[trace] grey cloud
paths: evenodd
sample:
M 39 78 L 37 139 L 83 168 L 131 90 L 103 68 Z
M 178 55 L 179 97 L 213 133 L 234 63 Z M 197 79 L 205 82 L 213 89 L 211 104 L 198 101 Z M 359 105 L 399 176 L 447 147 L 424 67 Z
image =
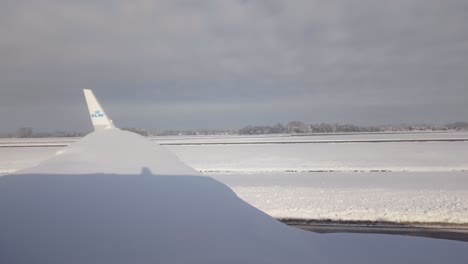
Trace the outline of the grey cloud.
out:
M 36 1 L 20 0 L 3 2 L 0 11 L 0 95 L 2 130 L 14 129 L 25 124 L 42 129 L 86 129 L 89 125 L 85 117 L 76 119 L 84 111 L 80 88 L 93 88 L 119 124 L 136 126 L 159 125 L 169 128 L 241 126 L 250 123 L 270 123 L 298 119 L 308 122 L 343 122 L 369 124 L 412 122 L 429 122 L 440 123 L 463 119 L 468 113 L 468 107 L 463 98 L 468 98 L 468 31 L 466 15 L 468 8 L 467 1 L 344 1 L 262 1 L 258 0 L 242 1 Z M 54 122 L 43 118 L 56 112 L 60 106 L 71 118 L 56 118 Z

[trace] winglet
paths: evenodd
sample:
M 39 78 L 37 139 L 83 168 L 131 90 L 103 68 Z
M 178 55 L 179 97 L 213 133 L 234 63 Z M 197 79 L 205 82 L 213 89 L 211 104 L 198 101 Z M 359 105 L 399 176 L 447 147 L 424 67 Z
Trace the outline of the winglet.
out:
M 90 115 L 95 131 L 101 130 L 107 128 L 113 128 L 115 127 L 112 121 L 107 115 L 97 99 L 94 94 L 92 90 L 87 89 L 83 89 L 87 104 Z

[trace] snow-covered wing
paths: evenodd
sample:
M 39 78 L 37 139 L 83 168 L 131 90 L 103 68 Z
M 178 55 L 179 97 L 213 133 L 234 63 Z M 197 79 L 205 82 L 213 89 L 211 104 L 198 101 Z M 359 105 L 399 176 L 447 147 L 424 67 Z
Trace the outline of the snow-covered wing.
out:
M 55 156 L 33 167 L 21 171 L 22 174 L 26 173 L 57 174 L 92 174 L 96 173 L 117 174 L 141 174 L 142 172 L 149 171 L 153 174 L 162 175 L 197 175 L 199 173 L 178 159 L 179 158 L 165 148 L 135 133 L 121 130 L 116 128 L 94 131 L 75 143 L 57 152 Z

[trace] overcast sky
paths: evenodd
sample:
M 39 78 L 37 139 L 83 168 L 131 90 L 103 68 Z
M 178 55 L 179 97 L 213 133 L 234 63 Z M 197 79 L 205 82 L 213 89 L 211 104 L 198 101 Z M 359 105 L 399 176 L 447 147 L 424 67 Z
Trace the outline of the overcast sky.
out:
M 468 0 L 394 0 L 388 1 L 366 0 L 307 0 L 289 1 L 263 0 L 184 1 L 174 0 L 92 1 L 0 0 L 0 132 L 14 131 L 19 127 L 33 127 L 36 131 L 73 130 L 83 131 L 92 130 L 81 88 L 92 88 L 117 126 L 156 128 L 237 128 L 249 124 L 271 124 L 296 120 L 312 123 L 326 122 L 353 123 L 359 125 L 413 123 L 445 123 L 468 119 Z

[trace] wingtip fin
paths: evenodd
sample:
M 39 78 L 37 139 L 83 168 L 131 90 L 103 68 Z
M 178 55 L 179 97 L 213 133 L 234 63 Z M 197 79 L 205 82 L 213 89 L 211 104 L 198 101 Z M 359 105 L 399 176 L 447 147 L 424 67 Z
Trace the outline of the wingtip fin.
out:
M 83 89 L 89 112 L 92 123 L 95 130 L 95 131 L 102 130 L 108 128 L 113 128 L 115 127 L 112 121 L 106 113 L 95 96 L 92 90 L 88 89 Z

